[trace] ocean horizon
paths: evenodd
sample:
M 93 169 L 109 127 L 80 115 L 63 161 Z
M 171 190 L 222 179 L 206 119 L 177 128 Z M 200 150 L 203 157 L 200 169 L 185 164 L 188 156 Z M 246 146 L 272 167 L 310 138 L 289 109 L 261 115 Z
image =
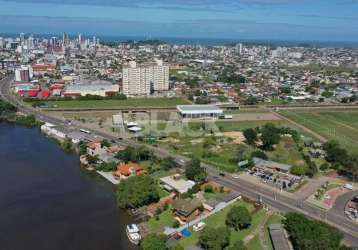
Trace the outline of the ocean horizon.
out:
M 264 39 L 257 39 L 223 38 L 209 38 L 181 37 L 177 37 L 133 36 L 107 35 L 95 35 L 82 34 L 82 37 L 86 39 L 92 39 L 94 35 L 98 39 L 103 42 L 122 42 L 129 41 L 158 40 L 171 44 L 186 45 L 184 44 L 193 45 L 200 45 L 217 46 L 224 45 L 241 43 L 246 44 L 269 45 L 274 46 L 287 46 L 292 47 L 296 46 L 305 47 L 316 47 L 339 48 L 358 48 L 358 41 L 324 41 L 316 40 L 318 41 L 310 40 L 286 40 Z M 46 38 L 55 37 L 62 38 L 62 34 L 32 34 L 33 36 L 41 38 Z M 0 37 L 19 37 L 19 34 L 0 33 Z M 72 39 L 78 36 L 77 34 L 67 34 Z M 32 33 L 26 33 L 27 37 Z

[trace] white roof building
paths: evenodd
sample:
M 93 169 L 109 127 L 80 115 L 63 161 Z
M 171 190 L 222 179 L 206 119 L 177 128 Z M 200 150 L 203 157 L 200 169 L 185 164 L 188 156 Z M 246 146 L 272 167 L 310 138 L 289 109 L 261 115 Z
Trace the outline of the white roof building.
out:
M 181 194 L 185 193 L 191 188 L 195 185 L 195 182 L 189 180 L 187 181 L 181 178 L 181 176 L 177 174 L 174 175 L 168 176 L 167 176 L 160 179 L 160 181 L 163 187 L 168 191 L 175 191 Z
M 188 119 L 197 118 L 210 118 L 215 119 L 222 115 L 223 115 L 223 110 L 218 107 L 215 105 L 178 105 L 177 107 L 178 115 L 183 119 L 190 118 Z

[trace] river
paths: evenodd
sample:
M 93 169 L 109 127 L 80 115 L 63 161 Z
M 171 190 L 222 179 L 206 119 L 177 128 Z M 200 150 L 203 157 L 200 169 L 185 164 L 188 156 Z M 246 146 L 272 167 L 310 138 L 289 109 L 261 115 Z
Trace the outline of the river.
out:
M 130 217 L 116 206 L 113 186 L 95 173 L 91 173 L 80 168 L 79 157 L 75 154 L 65 154 L 57 145 L 41 134 L 39 130 L 17 126 L 8 123 L 0 122 L 0 249 L 5 250 L 113 250 L 136 249 L 127 239 L 124 226 L 130 221 Z

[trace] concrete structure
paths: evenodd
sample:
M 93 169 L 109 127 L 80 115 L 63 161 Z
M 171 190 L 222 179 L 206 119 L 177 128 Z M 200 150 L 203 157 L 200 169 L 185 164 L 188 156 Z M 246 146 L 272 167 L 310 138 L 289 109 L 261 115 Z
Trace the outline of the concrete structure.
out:
M 122 78 L 123 86 L 123 94 L 130 96 L 144 96 L 152 94 L 155 91 L 165 91 L 169 89 L 169 66 L 163 64 L 163 62 L 157 59 L 156 62 L 152 63 L 137 65 L 137 62 L 132 61 L 127 64 L 123 66 Z
M 114 95 L 118 93 L 119 91 L 119 85 L 115 84 L 107 83 L 99 83 L 97 84 L 80 84 L 68 85 L 65 90 L 64 95 L 67 96 L 77 96 L 96 95 L 101 96 Z
M 214 105 L 178 105 L 177 108 L 177 112 L 180 118 L 183 119 L 196 119 L 194 118 L 205 119 L 209 118 L 212 119 L 218 119 L 219 116 L 223 115 L 223 110 L 218 107 Z
M 66 138 L 66 134 L 64 132 L 60 131 L 56 128 L 56 125 L 50 123 L 46 123 L 42 125 L 40 129 L 41 129 L 41 131 L 49 136 L 52 136 L 58 138 L 56 139 L 65 140 Z

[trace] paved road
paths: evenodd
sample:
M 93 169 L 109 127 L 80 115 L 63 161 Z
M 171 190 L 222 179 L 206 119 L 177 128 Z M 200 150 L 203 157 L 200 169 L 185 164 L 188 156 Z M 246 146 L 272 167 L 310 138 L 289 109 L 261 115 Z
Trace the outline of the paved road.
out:
M 345 216 L 334 211 L 328 213 L 309 204 L 305 203 L 301 200 L 290 198 L 280 194 L 279 192 L 274 192 L 240 179 L 240 181 L 233 178 L 227 173 L 225 177 L 219 176 L 219 170 L 207 164 L 202 165 L 207 168 L 208 178 L 228 187 L 249 197 L 256 200 L 260 198 L 262 202 L 283 212 L 287 212 L 294 211 L 303 213 L 310 217 L 322 220 L 340 229 L 344 234 L 346 243 L 352 246 L 358 246 L 358 225 L 351 221 Z M 49 122 L 55 124 L 60 127 L 66 132 L 72 132 L 74 128 L 69 128 L 63 120 L 50 116 L 39 109 L 25 106 L 15 96 L 10 93 L 10 81 L 11 77 L 0 81 L 0 97 L 17 106 L 19 110 L 27 114 L 32 114 L 36 116 L 36 118 L 44 122 Z M 169 156 L 173 157 L 182 167 L 189 159 L 185 157 L 173 154 L 163 149 L 150 146 L 146 146 L 152 150 L 156 156 L 163 158 Z M 119 140 L 112 136 L 99 131 L 93 131 L 97 135 L 110 140 L 113 140 L 117 143 L 124 146 L 130 145 L 134 147 L 138 147 L 142 145 L 130 140 Z

